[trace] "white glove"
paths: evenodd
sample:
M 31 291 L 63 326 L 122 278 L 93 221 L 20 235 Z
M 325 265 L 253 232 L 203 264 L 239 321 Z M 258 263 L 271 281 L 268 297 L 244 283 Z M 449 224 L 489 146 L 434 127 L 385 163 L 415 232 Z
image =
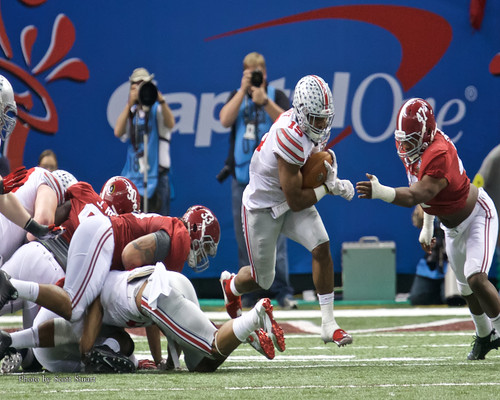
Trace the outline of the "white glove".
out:
M 325 167 L 327 171 L 327 176 L 325 182 L 325 186 L 326 184 L 329 193 L 333 193 L 333 191 L 336 185 L 337 179 L 337 169 L 336 162 L 333 167 L 329 162 L 325 160 L 324 163 Z
M 419 242 L 427 246 L 430 246 L 433 237 L 434 225 L 434 219 L 435 217 L 424 212 L 422 229 L 419 236 Z
M 331 193 L 334 195 L 339 195 L 345 199 L 349 201 L 353 198 L 355 192 L 352 183 L 348 180 L 337 179 L 334 187 Z

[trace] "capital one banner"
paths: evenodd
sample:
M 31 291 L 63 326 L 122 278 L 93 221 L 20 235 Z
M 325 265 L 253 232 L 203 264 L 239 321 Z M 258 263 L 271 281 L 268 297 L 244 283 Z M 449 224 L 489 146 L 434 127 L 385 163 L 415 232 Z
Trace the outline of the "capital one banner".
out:
M 500 141 L 500 77 L 495 76 L 496 55 L 500 50 L 500 4 L 487 1 L 481 28 L 476 30 L 470 25 L 469 0 L 389 1 L 285 1 L 219 2 L 150 0 L 141 2 L 129 0 L 107 1 L 8 0 L 0 3 L 0 71 L 13 83 L 19 110 L 19 124 L 2 151 L 14 165 L 35 166 L 40 152 L 49 147 L 57 153 L 60 166 L 93 185 L 97 192 L 109 177 L 119 174 L 125 161 L 126 146 L 113 136 L 113 126 L 128 97 L 128 78 L 134 68 L 141 66 L 155 74 L 155 81 L 174 111 L 176 125 L 172 141 L 172 178 L 175 196 L 172 203 L 172 215 L 180 216 L 193 203 L 210 206 L 221 222 L 222 234 L 218 255 L 209 269 L 196 277 L 217 277 L 223 269 L 237 270 L 237 254 L 230 207 L 230 178 L 221 184 L 215 179 L 227 155 L 229 130 L 221 126 L 218 115 L 231 90 L 240 86 L 243 56 L 254 50 L 265 55 L 269 82 L 291 96 L 296 82 L 306 74 L 318 74 L 332 86 L 336 112 L 331 138 L 339 163 L 339 176 L 354 182 L 365 179 L 365 172 L 376 174 L 382 183 L 393 186 L 407 186 L 404 169 L 395 152 L 393 135 L 396 112 L 405 99 L 422 96 L 434 106 L 438 126 L 454 140 L 469 177 L 473 178 L 487 152 Z M 411 225 L 411 211 L 378 201 L 326 197 L 317 205 L 329 233 L 336 272 L 341 271 L 340 252 L 342 242 L 359 240 L 364 235 L 397 242 L 397 273 L 413 273 L 422 252 L 418 243 L 418 230 Z M 289 245 L 290 273 L 303 273 L 311 271 L 310 253 L 293 243 Z

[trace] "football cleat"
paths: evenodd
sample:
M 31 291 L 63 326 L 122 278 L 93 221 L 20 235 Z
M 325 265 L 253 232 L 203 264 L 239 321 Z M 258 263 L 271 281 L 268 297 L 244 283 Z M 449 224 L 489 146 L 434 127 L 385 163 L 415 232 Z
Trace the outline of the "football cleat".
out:
M 335 330 L 332 337 L 332 341 L 340 347 L 350 344 L 352 344 L 353 340 L 352 336 L 346 332 L 342 329 L 341 330 L 340 328 Z
M 136 371 L 136 368 L 133 362 L 127 357 L 120 353 L 115 352 L 108 345 L 103 345 L 99 346 L 95 346 L 90 352 L 86 354 L 83 361 L 85 365 L 85 372 L 90 373 L 132 373 Z
M 234 319 L 242 315 L 242 309 L 241 296 L 235 296 L 232 292 L 230 286 L 231 280 L 235 278 L 235 274 L 227 271 L 223 271 L 220 278 L 220 281 L 224 297 L 225 305 L 226 310 L 230 317 Z
M 284 334 L 282 329 L 279 325 L 274 319 L 273 314 L 273 307 L 269 298 L 265 298 L 260 300 L 255 307 L 260 318 L 261 327 L 267 334 L 271 339 L 275 347 L 282 353 L 286 348 Z
M 247 343 L 249 344 L 256 350 L 267 358 L 271 360 L 275 358 L 275 352 L 274 345 L 272 340 L 262 328 L 261 328 L 251 333 L 247 339 Z
M 12 339 L 10 334 L 9 333 L 4 331 L 0 331 L 0 360 L 2 359 L 9 354 L 16 352 L 16 350 L 15 349 L 11 347 L 12 343 Z
M 483 360 L 488 352 L 493 349 L 497 349 L 500 345 L 500 337 L 494 328 L 488 336 L 480 338 L 476 335 L 474 338 L 472 345 L 473 347 L 467 357 L 468 360 Z
M 22 356 L 19 352 L 15 351 L 10 353 L 8 352 L 1 362 L 0 371 L 0 373 L 5 374 L 15 372 L 19 370 L 21 366 L 23 360 Z
M 331 342 L 335 343 L 340 347 L 350 344 L 352 344 L 353 340 L 352 336 L 342 329 L 338 327 L 338 325 L 331 323 L 322 324 L 322 331 L 321 338 L 325 344 Z
M 10 276 L 4 271 L 0 269 L 0 310 L 8 301 L 17 299 L 18 295 L 17 291 L 10 281 Z

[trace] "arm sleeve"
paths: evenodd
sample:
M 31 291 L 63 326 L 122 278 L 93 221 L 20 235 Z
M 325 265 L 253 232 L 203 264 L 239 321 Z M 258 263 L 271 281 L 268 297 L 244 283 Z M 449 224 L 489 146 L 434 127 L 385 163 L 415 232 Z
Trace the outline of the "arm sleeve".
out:
M 282 90 L 276 89 L 275 94 L 275 98 L 274 100 L 277 105 L 281 108 L 286 111 L 290 108 L 290 102 L 288 98 Z
M 155 251 L 154 256 L 155 261 L 163 261 L 167 257 L 170 252 L 171 242 L 170 236 L 168 234 L 165 230 L 160 230 L 154 233 L 156 243 L 156 247 Z

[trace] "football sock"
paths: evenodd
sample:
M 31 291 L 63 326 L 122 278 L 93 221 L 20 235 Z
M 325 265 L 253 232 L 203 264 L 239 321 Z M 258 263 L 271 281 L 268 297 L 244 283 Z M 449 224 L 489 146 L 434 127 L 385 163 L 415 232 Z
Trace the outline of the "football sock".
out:
M 499 336 L 500 334 L 500 313 L 498 316 L 492 319 L 491 318 L 491 323 L 493 327 L 496 331 Z
M 318 298 L 320 306 L 322 317 L 322 325 L 328 325 L 333 324 L 334 330 L 339 329 L 339 326 L 336 321 L 334 317 L 333 313 L 334 293 L 333 292 L 329 294 L 318 294 Z
M 113 338 L 107 338 L 103 343 L 103 345 L 106 345 L 111 349 L 116 352 L 119 352 L 120 350 L 120 346 L 117 340 Z
M 479 337 L 485 337 L 490 334 L 491 330 L 493 329 L 491 320 L 489 319 L 485 313 L 479 315 L 475 315 L 471 313 L 470 314 L 471 316 L 475 326 L 477 335 Z
M 11 334 L 12 342 L 11 347 L 18 348 L 28 348 L 39 347 L 39 343 L 38 328 L 30 328 L 19 331 L 15 332 Z
M 237 318 L 233 320 L 233 332 L 237 339 L 241 342 L 245 342 L 252 331 L 258 329 L 259 325 L 259 316 L 255 307 L 248 312 Z
M 240 296 L 243 295 L 239 292 L 237 290 L 235 286 L 235 278 L 233 277 L 230 282 L 230 288 L 232 293 L 236 296 Z
M 25 281 L 14 279 L 10 279 L 11 284 L 16 288 L 19 297 L 29 301 L 36 302 L 38 295 L 39 291 L 39 287 L 38 283 L 34 282 Z

